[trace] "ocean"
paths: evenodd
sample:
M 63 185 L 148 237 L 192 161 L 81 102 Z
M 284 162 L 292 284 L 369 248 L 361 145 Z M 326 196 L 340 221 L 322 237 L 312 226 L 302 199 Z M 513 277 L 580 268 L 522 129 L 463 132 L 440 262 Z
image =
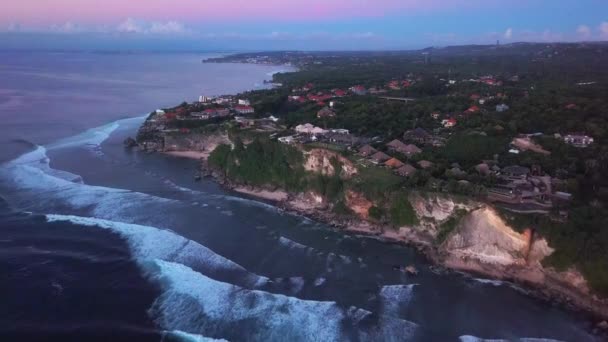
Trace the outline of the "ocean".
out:
M 225 191 L 212 181 L 195 182 L 196 161 L 124 149 L 122 140 L 134 134 L 148 111 L 206 95 L 233 93 L 262 86 L 272 73 L 290 69 L 273 66 L 200 63 L 210 54 L 95 53 L 87 52 L 53 53 L 0 52 L 0 197 L 0 304 L 0 340 L 7 341 L 349 341 L 482 341 L 486 339 L 532 341 L 594 341 L 585 318 L 531 297 L 522 288 L 506 282 L 489 281 L 453 272 L 438 271 L 413 249 L 341 232 L 301 216 L 288 214 L 270 205 Z M 415 264 L 421 274 L 412 278 L 394 267 Z

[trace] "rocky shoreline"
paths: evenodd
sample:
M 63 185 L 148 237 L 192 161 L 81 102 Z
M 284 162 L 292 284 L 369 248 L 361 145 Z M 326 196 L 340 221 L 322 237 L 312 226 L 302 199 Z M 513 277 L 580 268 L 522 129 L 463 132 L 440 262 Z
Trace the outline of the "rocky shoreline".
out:
M 590 329 L 594 334 L 608 339 L 608 299 L 601 299 L 574 286 L 563 278 L 563 274 L 549 269 L 524 265 L 510 265 L 504 266 L 485 263 L 475 259 L 454 255 L 434 243 L 433 236 L 419 229 L 405 227 L 398 230 L 383 224 L 374 223 L 357 217 L 339 216 L 326 206 L 320 205 L 305 194 L 296 194 L 287 192 L 280 189 L 258 188 L 232 182 L 208 167 L 206 160 L 209 154 L 192 151 L 184 151 L 164 154 L 192 159 L 200 162 L 200 177 L 211 179 L 220 184 L 224 189 L 246 196 L 265 201 L 289 213 L 303 216 L 328 225 L 346 233 L 373 237 L 388 243 L 404 245 L 415 248 L 433 264 L 440 268 L 512 283 L 523 288 L 526 294 L 569 310 L 585 314 L 590 322 Z
M 328 225 L 335 229 L 348 233 L 373 237 L 385 242 L 412 247 L 425 256 L 429 262 L 443 269 L 481 276 L 494 280 L 509 282 L 522 287 L 525 293 L 536 298 L 571 311 L 583 313 L 588 316 L 593 333 L 608 339 L 608 300 L 599 298 L 593 295 L 581 293 L 579 289 L 571 286 L 560 278 L 561 274 L 551 270 L 543 270 L 522 266 L 498 267 L 493 264 L 486 264 L 473 259 L 463 259 L 457 258 L 433 244 L 432 237 L 418 230 L 412 229 L 396 231 L 382 224 L 376 224 L 356 218 L 348 217 L 341 217 L 328 210 L 318 208 L 308 204 L 302 204 L 302 194 L 288 193 L 282 190 L 257 188 L 233 183 L 208 168 L 203 161 L 202 165 L 202 175 L 217 182 L 227 190 L 269 202 L 278 208 L 290 213 L 303 216 Z M 545 273 L 540 276 L 539 272 Z

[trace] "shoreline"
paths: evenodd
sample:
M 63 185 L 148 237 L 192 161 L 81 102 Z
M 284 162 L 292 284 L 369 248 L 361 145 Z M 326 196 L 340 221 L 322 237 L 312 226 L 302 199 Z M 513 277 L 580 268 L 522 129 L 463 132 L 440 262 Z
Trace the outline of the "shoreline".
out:
M 298 215 L 324 224 L 335 230 L 343 233 L 363 236 L 376 239 L 383 242 L 413 248 L 423 255 L 433 267 L 439 267 L 448 271 L 465 274 L 472 277 L 482 277 L 486 279 L 504 282 L 520 287 L 524 294 L 552 305 L 556 305 L 568 311 L 584 314 L 592 324 L 590 331 L 602 324 L 608 320 L 608 300 L 585 294 L 564 282 L 554 270 L 534 268 L 523 266 L 497 266 L 475 260 L 451 257 L 434 245 L 430 239 L 414 229 L 408 229 L 407 233 L 386 228 L 386 226 L 372 223 L 359 218 L 341 217 L 324 209 L 303 205 L 297 195 L 281 190 L 271 190 L 236 184 L 226 180 L 213 173 L 207 173 L 208 178 L 220 184 L 225 190 L 248 196 L 268 202 L 272 205 L 290 214 Z M 600 330 L 593 333 L 600 336 L 604 332 Z

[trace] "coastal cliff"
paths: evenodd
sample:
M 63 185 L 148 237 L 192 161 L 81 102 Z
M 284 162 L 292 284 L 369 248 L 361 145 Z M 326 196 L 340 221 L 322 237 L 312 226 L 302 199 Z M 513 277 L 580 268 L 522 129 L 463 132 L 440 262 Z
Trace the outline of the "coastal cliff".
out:
M 608 301 L 595 296 L 583 276 L 573 267 L 562 273 L 544 266 L 542 261 L 555 252 L 546 240 L 537 234 L 532 226 L 521 231 L 511 227 L 490 204 L 455 195 L 410 190 L 401 198 L 386 196 L 381 200 L 371 197 L 358 186 L 350 185 L 364 176 L 353 162 L 339 153 L 323 149 L 302 150 L 300 159 L 295 157 L 277 164 L 289 164 L 296 172 L 284 171 L 295 174 L 296 181 L 303 177 L 320 177 L 325 182 L 339 182 L 343 186 L 340 200 L 328 190 L 329 185 L 319 186 L 308 185 L 302 188 L 301 184 L 292 188 L 263 181 L 259 184 L 248 182 L 242 174 L 234 173 L 230 168 L 242 169 L 247 161 L 243 156 L 234 156 L 234 162 L 227 165 L 228 169 L 221 170 L 207 162 L 211 153 L 220 146 L 227 146 L 226 154 L 241 149 L 224 133 L 218 132 L 201 135 L 184 135 L 177 138 L 165 135 L 162 146 L 156 145 L 152 150 L 200 159 L 203 174 L 210 175 L 228 188 L 250 196 L 271 201 L 283 209 L 311 217 L 337 228 L 350 232 L 375 236 L 386 240 L 415 246 L 437 264 L 450 269 L 480 274 L 494 279 L 507 280 L 525 284 L 537 294 L 547 299 L 557 300 L 574 308 L 581 308 L 603 319 L 608 319 Z M 405 213 L 408 219 L 398 224 L 389 217 Z M 393 205 L 399 200 L 406 202 L 399 206 Z

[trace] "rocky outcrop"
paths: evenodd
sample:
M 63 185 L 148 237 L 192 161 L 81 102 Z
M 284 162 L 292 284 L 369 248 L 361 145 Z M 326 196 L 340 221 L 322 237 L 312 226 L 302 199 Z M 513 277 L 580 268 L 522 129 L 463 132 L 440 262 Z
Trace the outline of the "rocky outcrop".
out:
M 362 194 L 355 192 L 351 190 L 347 190 L 345 194 L 345 203 L 347 207 L 359 217 L 365 220 L 369 219 L 369 211 L 372 206 L 373 208 L 373 203 L 367 199 Z
M 351 161 L 339 154 L 335 152 L 323 149 L 314 149 L 305 153 L 305 158 L 304 167 L 306 171 L 318 173 L 329 176 L 335 175 L 336 171 L 334 165 L 336 161 L 340 166 L 340 177 L 349 178 L 357 173 L 357 169 Z
M 412 192 L 409 197 L 409 200 L 417 215 L 421 220 L 430 219 L 438 223 L 443 222 L 450 218 L 454 214 L 456 210 L 460 209 L 470 211 L 483 206 L 483 204 L 469 200 L 457 200 L 452 196 L 445 195 L 440 193 L 426 193 L 422 194 L 418 192 Z
M 472 212 L 463 217 L 457 227 L 441 246 L 442 251 L 452 257 L 463 259 L 474 259 L 485 264 L 507 266 L 515 265 L 522 266 L 527 264 L 527 259 L 531 246 L 531 232 L 521 234 L 515 231 L 504 222 L 493 209 L 486 207 Z M 544 257 L 542 254 L 536 257 Z
M 131 137 L 127 137 L 123 142 L 124 146 L 128 148 L 133 148 L 138 146 L 138 144 L 136 140 Z

